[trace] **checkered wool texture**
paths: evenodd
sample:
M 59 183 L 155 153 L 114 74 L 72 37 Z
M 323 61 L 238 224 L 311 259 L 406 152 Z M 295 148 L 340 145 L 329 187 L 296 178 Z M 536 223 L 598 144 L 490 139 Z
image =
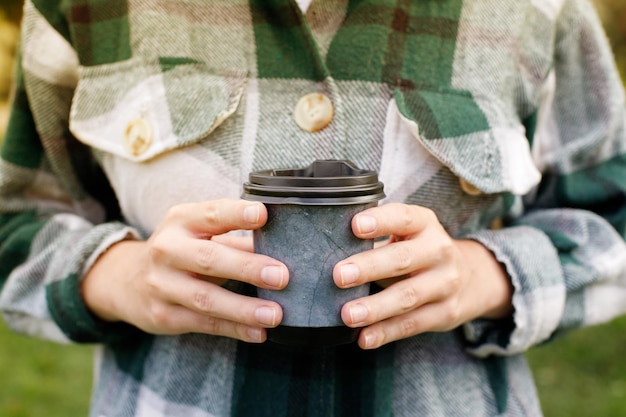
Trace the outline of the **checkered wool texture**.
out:
M 72 0 L 30 0 L 26 1 L 20 63 L 9 129 L 1 149 L 0 167 L 0 304 L 8 324 L 17 331 L 54 340 L 101 344 L 90 416 L 122 417 L 195 416 L 540 416 L 541 411 L 523 351 L 567 330 L 608 320 L 626 310 L 626 135 L 623 91 L 598 19 L 587 0 L 313 0 L 304 16 L 293 0 Z M 172 337 L 149 336 L 126 324 L 101 322 L 87 311 L 79 292 L 81 277 L 103 251 L 119 240 L 149 236 L 169 207 L 182 202 L 238 197 L 248 172 L 256 169 L 305 166 L 317 158 L 345 159 L 379 172 L 389 201 L 431 207 L 450 235 L 480 240 L 506 267 L 514 287 L 514 317 L 501 321 L 477 320 L 451 332 L 422 334 L 367 353 L 352 345 L 329 349 L 292 349 L 269 344 L 254 346 L 223 338 L 194 334 Z M 302 131 L 293 121 L 292 108 L 300 97 L 315 91 L 330 97 L 336 114 L 330 126 L 315 134 Z M 152 128 L 153 141 L 144 153 L 131 156 L 123 145 L 124 132 L 131 121 L 141 118 Z M 477 197 L 464 193 L 459 178 L 482 191 Z M 504 228 L 493 231 L 488 225 L 503 219 Z

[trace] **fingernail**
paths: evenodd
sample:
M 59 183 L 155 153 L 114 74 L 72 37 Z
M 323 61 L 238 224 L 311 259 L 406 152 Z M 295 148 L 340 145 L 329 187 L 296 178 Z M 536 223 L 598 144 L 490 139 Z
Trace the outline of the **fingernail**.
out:
M 257 321 L 262 324 L 272 327 L 276 326 L 276 310 L 270 307 L 263 306 L 256 309 L 254 314 Z
M 357 229 L 360 234 L 368 234 L 373 232 L 376 228 L 376 220 L 374 217 L 367 215 L 359 215 L 356 219 L 356 223 Z
M 366 348 L 370 348 L 374 347 L 376 342 L 377 342 L 377 337 L 375 333 L 376 332 L 368 331 L 370 332 L 365 332 L 364 337 L 364 347 Z
M 352 324 L 357 324 L 362 322 L 366 319 L 368 315 L 368 311 L 366 307 L 360 304 L 356 304 L 352 306 L 351 306 L 349 310 L 349 312 Z
M 267 266 L 262 269 L 261 274 L 261 279 L 266 285 L 274 287 L 282 287 L 283 283 L 284 276 L 284 269 L 279 266 Z
M 243 212 L 243 217 L 245 221 L 250 223 L 252 224 L 256 224 L 259 222 L 260 214 L 260 209 L 258 204 L 254 204 L 246 207 L 245 208 Z
M 261 341 L 262 339 L 262 330 L 258 328 L 250 327 L 248 328 L 247 328 L 246 332 L 249 338 L 254 341 Z
M 341 266 L 340 271 L 341 284 L 345 287 L 354 283 L 358 280 L 359 276 L 359 269 L 356 265 L 352 264 L 346 264 Z

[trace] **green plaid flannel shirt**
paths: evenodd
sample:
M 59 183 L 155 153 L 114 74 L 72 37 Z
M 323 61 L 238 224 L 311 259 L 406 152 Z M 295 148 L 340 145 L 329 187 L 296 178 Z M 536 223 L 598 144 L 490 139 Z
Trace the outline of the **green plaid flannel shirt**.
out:
M 523 351 L 566 330 L 609 320 L 626 309 L 626 135 L 623 90 L 598 19 L 588 0 L 314 0 L 305 14 L 290 0 L 26 0 L 21 55 L 10 123 L 0 157 L 0 303 L 7 323 L 18 332 L 54 340 L 99 344 L 91 417 L 198 416 L 538 416 L 542 413 Z M 378 170 L 386 186 L 387 200 L 431 207 L 451 235 L 479 240 L 505 265 L 514 287 L 514 316 L 502 321 L 477 320 L 451 332 L 422 334 L 370 352 L 351 345 L 326 349 L 293 349 L 269 344 L 251 345 L 224 338 L 193 334 L 171 337 L 154 337 L 123 323 L 103 323 L 88 312 L 78 292 L 81 278 L 100 253 L 118 240 L 147 237 L 168 207 L 179 202 L 238 196 L 248 171 L 277 166 L 303 166 L 318 158 L 350 159 L 361 167 Z M 300 96 L 319 91 L 331 99 L 335 114 L 330 125 L 317 133 L 304 132 L 293 122 L 292 109 Z M 139 119 L 151 128 L 150 142 L 126 144 L 128 125 Z M 502 228 L 489 228 L 494 220 L 501 220 Z

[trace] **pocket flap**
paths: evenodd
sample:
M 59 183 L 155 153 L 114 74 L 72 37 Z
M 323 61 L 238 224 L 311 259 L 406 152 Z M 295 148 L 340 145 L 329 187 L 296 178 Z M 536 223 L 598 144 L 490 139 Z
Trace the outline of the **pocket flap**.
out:
M 541 175 L 534 163 L 523 124 L 516 118 L 504 116 L 503 107 L 496 97 L 477 100 L 467 91 L 430 86 L 426 88 L 406 89 L 394 89 L 394 97 L 400 113 L 420 142 L 438 159 L 457 175 L 484 193 L 511 192 L 518 195 L 524 195 L 540 182 Z
M 70 115 L 70 129 L 77 138 L 88 145 L 133 161 L 146 161 L 166 151 L 195 143 L 205 138 L 236 110 L 246 83 L 246 71 L 216 71 L 195 60 L 183 58 L 161 58 L 156 64 L 134 59 L 118 63 L 81 68 Z

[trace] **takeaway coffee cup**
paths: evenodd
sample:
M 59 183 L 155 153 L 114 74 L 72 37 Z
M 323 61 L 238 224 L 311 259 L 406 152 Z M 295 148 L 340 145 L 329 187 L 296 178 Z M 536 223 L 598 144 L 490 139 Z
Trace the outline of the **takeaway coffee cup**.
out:
M 351 229 L 352 216 L 365 209 L 376 206 L 379 200 L 384 198 L 383 185 L 379 180 L 376 172 L 357 168 L 353 163 L 343 160 L 315 160 L 308 168 L 278 169 L 249 173 L 249 182 L 244 183 L 243 199 L 265 202 L 268 212 L 267 225 L 253 232 L 255 252 L 267 255 L 283 262 L 289 270 L 290 280 L 286 288 L 282 290 L 257 289 L 258 297 L 278 302 L 283 307 L 283 320 L 277 328 L 268 330 L 268 339 L 276 343 L 306 346 L 329 346 L 349 343 L 357 339 L 359 329 L 348 328 L 341 319 L 341 308 L 346 302 L 369 294 L 369 285 L 363 285 L 355 288 L 341 289 L 335 285 L 332 275 L 335 264 L 351 255 L 373 248 L 373 240 L 365 240 L 355 237 Z

